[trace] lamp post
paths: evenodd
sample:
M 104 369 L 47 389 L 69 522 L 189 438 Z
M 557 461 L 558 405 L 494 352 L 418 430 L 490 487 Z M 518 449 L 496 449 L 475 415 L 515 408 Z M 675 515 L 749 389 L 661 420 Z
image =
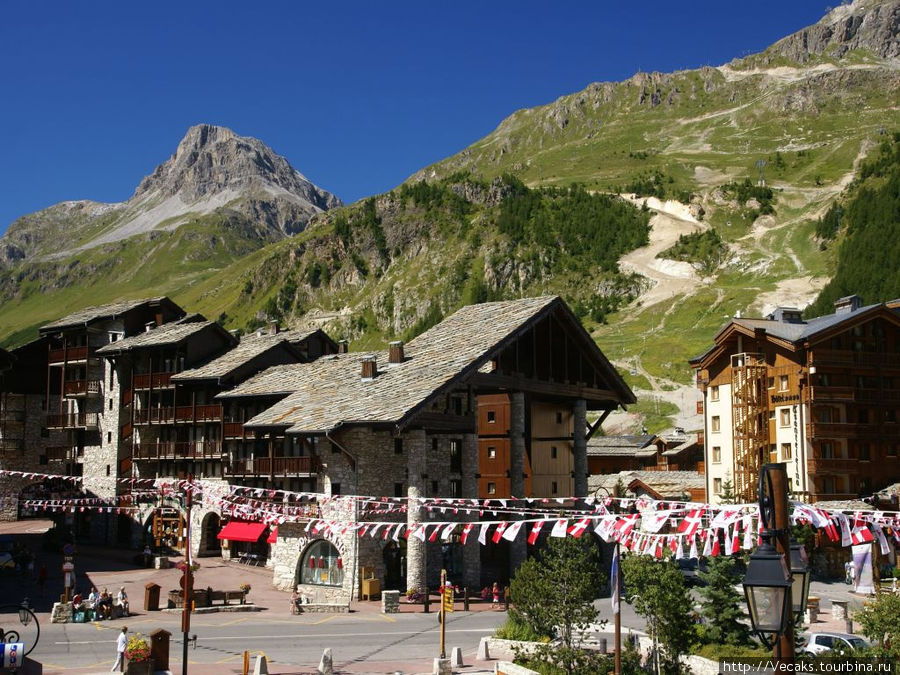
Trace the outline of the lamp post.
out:
M 791 539 L 790 548 L 790 571 L 792 579 L 792 609 L 794 616 L 794 624 L 799 625 L 805 612 L 809 594 L 811 573 L 804 546 Z
M 614 659 L 614 671 L 615 675 L 621 675 L 621 638 L 620 589 L 620 581 L 621 573 L 619 551 L 619 542 L 616 538 L 614 553 L 614 574 L 611 575 L 611 594 L 615 594 L 612 599 L 614 611 L 615 646 Z M 607 497 L 612 497 L 610 490 L 600 485 L 595 491 L 595 497 L 600 490 L 604 491 Z
M 193 601 L 193 579 L 191 541 L 191 519 L 193 474 L 188 474 L 185 489 L 185 535 L 184 540 L 185 549 L 183 579 L 183 611 L 182 616 L 183 652 L 182 675 L 188 675 L 188 648 L 191 614 L 191 605 Z
M 803 611 L 809 586 L 809 571 L 803 560 L 798 547 L 792 560 L 789 533 L 787 478 L 785 463 L 762 465 L 759 478 L 759 516 L 762 527 L 762 543 L 751 556 L 743 584 L 753 630 L 767 647 L 774 648 L 775 663 L 792 663 L 795 657 L 794 642 L 794 615 Z M 793 600 L 795 587 L 798 599 Z
M 40 638 L 40 626 L 37 616 L 30 607 L 26 597 L 20 605 L 10 604 L 0 606 L 0 619 L 5 625 L 18 620 L 20 626 L 7 630 L 6 628 L 0 627 L 0 652 L 0 661 L 8 660 L 4 650 L 21 649 L 22 659 L 34 650 Z M 25 640 L 25 632 L 32 623 L 35 634 L 33 640 Z M 22 646 L 14 649 L 14 645 Z

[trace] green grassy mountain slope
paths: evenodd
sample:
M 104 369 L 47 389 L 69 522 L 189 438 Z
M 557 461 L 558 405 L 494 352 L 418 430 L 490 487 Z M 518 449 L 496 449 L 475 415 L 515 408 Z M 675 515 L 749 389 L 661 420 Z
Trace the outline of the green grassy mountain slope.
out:
M 261 247 L 248 230 L 260 220 L 237 218 L 218 248 L 209 245 L 222 224 L 204 232 L 203 216 L 168 233 L 143 234 L 119 252 L 109 243 L 89 271 L 78 261 L 45 260 L 0 279 L 0 341 L 64 310 L 129 294 L 167 293 L 185 306 L 237 328 L 251 328 L 268 319 L 320 326 L 363 347 L 418 333 L 462 304 L 488 299 L 557 292 L 570 302 L 643 400 L 638 417 L 621 419 L 621 429 L 662 426 L 673 420 L 689 428 L 696 424 L 688 359 L 706 348 L 712 335 L 736 312 L 762 316 L 778 305 L 807 306 L 835 274 L 848 233 L 824 242 L 816 228 L 871 153 L 900 126 L 898 109 L 900 0 L 859 1 L 833 9 L 823 20 L 757 54 L 723 66 L 669 74 L 639 73 L 623 83 L 597 83 L 542 107 L 515 112 L 492 133 L 458 154 L 421 170 L 394 191 L 312 216 L 305 230 Z M 53 284 L 70 274 L 78 286 Z

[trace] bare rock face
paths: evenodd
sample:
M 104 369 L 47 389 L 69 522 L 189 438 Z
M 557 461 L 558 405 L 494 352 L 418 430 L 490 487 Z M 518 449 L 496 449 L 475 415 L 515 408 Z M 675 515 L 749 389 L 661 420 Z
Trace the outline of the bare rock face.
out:
M 817 23 L 777 42 L 771 48 L 772 53 L 805 64 L 811 55 L 830 54 L 839 57 L 854 49 L 865 49 L 883 58 L 900 58 L 900 40 L 897 35 L 900 30 L 900 0 L 858 0 L 851 4 L 837 7 Z
M 189 204 L 225 190 L 248 191 L 258 188 L 275 193 L 282 190 L 307 202 L 319 210 L 326 210 L 342 204 L 338 198 L 314 185 L 288 163 L 286 159 L 278 155 L 257 139 L 237 136 L 231 129 L 204 124 L 191 127 L 178 146 L 174 155 L 138 184 L 133 199 L 155 192 L 165 197 L 178 195 Z
M 336 196 L 314 185 L 283 158 L 257 139 L 239 136 L 229 129 L 210 125 L 197 125 L 189 129 L 173 156 L 140 182 L 132 197 L 124 203 L 104 204 L 88 201 L 65 202 L 17 219 L 0 239 L 0 265 L 10 265 L 26 259 L 53 259 L 86 249 L 162 230 L 172 231 L 185 224 L 211 213 L 227 213 L 228 217 L 242 219 L 260 233 L 260 244 L 293 234 L 304 229 L 313 216 L 341 204 Z M 81 232 L 91 232 L 81 239 Z

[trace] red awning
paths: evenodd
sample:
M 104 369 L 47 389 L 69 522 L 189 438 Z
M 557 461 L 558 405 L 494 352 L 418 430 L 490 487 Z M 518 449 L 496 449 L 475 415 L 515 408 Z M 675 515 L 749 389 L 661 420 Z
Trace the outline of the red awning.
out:
M 277 542 L 278 530 L 278 525 L 272 528 L 267 539 L 267 543 L 271 544 Z
M 265 523 L 235 521 L 231 521 L 224 526 L 217 536 L 218 539 L 232 541 L 255 542 L 259 540 L 266 528 Z

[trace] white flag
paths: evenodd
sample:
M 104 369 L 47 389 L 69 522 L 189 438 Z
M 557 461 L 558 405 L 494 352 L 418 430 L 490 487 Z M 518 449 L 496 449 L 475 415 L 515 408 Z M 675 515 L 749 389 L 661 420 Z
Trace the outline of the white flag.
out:
M 565 537 L 567 532 L 568 519 L 558 519 L 554 525 L 551 531 L 550 536 L 555 537 Z

